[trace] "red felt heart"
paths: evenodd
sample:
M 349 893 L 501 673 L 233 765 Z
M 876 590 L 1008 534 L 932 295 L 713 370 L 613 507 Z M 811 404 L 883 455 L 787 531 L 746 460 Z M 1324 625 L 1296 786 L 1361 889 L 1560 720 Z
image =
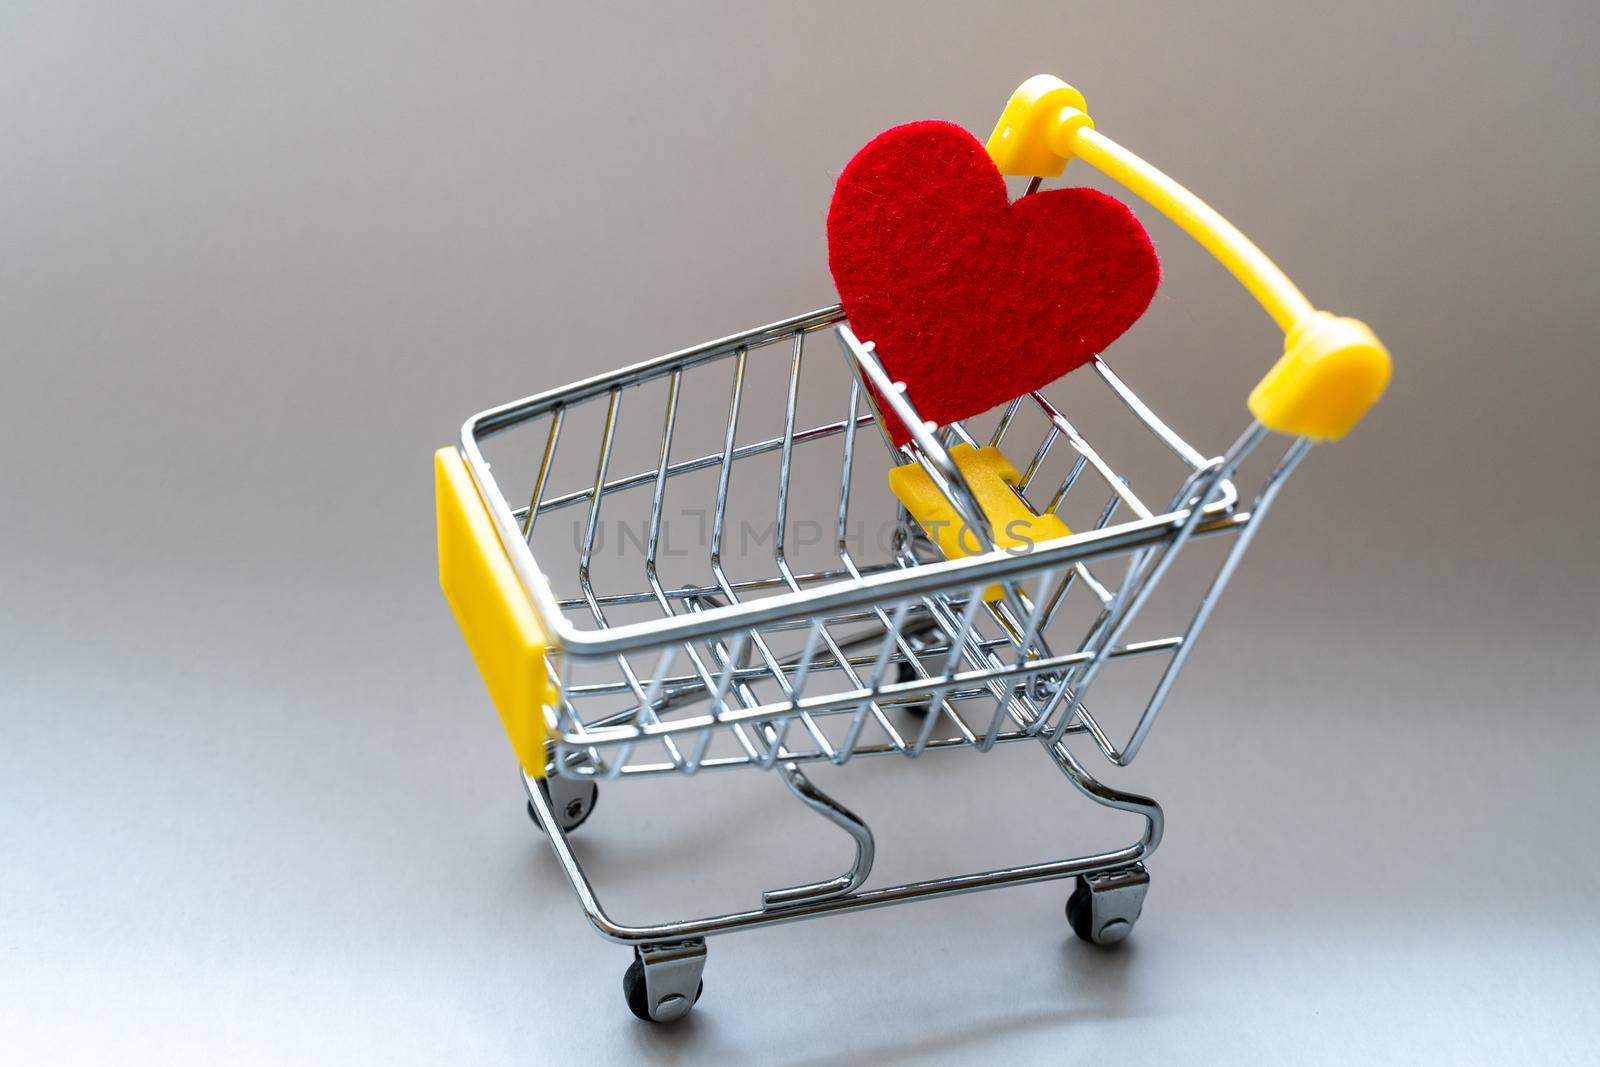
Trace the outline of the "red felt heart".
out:
M 848 163 L 837 183 L 827 219 L 829 263 L 844 309 L 858 338 L 872 341 L 890 377 L 907 384 L 907 394 L 924 418 L 943 425 L 978 413 L 1043 386 L 1093 358 L 1131 326 L 1147 307 L 1159 283 L 1159 263 L 1148 235 L 1126 205 L 1093 189 L 1058 189 L 1009 202 L 1005 182 L 980 142 L 955 124 L 925 120 L 893 128 L 873 139 Z M 910 440 L 909 432 L 890 414 L 888 426 L 897 445 Z

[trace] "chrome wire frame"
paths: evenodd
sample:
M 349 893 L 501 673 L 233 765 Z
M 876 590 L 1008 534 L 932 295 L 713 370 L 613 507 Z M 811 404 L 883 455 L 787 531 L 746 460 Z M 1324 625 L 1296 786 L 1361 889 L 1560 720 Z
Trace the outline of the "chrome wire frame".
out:
M 841 910 L 1081 874 L 1140 863 L 1160 842 L 1163 815 L 1154 801 L 1101 784 L 1067 744 L 1084 736 L 1115 766 L 1134 760 L 1222 592 L 1280 488 L 1311 445 L 1295 440 L 1246 508 L 1232 479 L 1267 433 L 1253 422 L 1223 456 L 1208 459 L 1166 424 L 1098 357 L 1087 372 L 1097 378 L 1173 460 L 1175 493 L 1153 508 L 1060 409 L 1038 392 L 1011 402 L 983 443 L 962 422 L 940 429 L 924 422 L 873 353 L 832 306 L 476 414 L 462 428 L 460 448 L 514 568 L 554 640 L 549 665 L 559 696 L 548 709 L 552 779 L 623 778 L 745 767 L 772 768 L 802 803 L 853 836 L 857 860 L 843 876 L 767 893 L 759 910 L 651 926 L 624 926 L 608 918 L 538 783 L 528 779 L 529 798 L 595 926 L 613 940 L 640 943 L 688 938 Z M 1144 828 L 1133 844 L 1097 855 L 864 891 L 872 860 L 872 834 L 862 821 L 807 780 L 803 764 L 1024 742 L 1039 743 L 1075 789 L 1099 804 L 1142 816 Z M 1096 481 L 1108 494 L 1093 527 L 1019 552 L 997 549 L 985 515 L 948 451 L 955 443 L 1001 445 L 1029 407 L 1045 427 L 1015 490 L 1036 513 L 1053 512 Z M 887 559 L 858 560 L 847 539 L 858 453 L 877 439 L 893 464 L 918 463 L 978 539 L 979 554 L 944 561 L 902 508 Z M 836 439 L 841 484 L 833 522 L 836 566 L 799 570 L 786 549 L 794 452 Z M 725 565 L 731 476 L 738 463 L 777 453 L 772 574 L 736 581 Z M 706 581 L 670 589 L 658 573 L 665 499 L 678 478 L 697 471 L 716 472 Z M 1129 629 L 1181 550 L 1193 540 L 1231 535 L 1234 542 L 1180 633 L 1129 641 Z M 598 593 L 591 572 L 603 502 L 632 489 L 649 493 L 641 588 Z M 685 459 L 673 455 L 685 374 L 726 364 L 729 400 L 720 449 Z M 1085 701 L 1095 680 L 1118 661 L 1164 656 L 1166 665 L 1131 729 L 1118 736 Z M 852 373 L 843 412 L 830 421 L 800 425 L 797 397 L 810 339 L 832 333 Z M 660 445 L 654 468 L 622 472 L 611 469 L 624 395 L 651 382 L 665 391 Z M 484 441 L 530 423 L 547 427 L 526 507 L 512 507 L 483 456 Z M 583 509 L 575 592 L 558 596 L 531 551 L 537 523 L 569 507 Z M 604 409 L 588 487 L 559 493 L 550 490 L 551 469 L 571 438 L 572 412 L 586 404 Z M 748 381 L 788 364 L 782 433 L 740 445 L 737 428 Z M 1094 619 L 1069 652 L 1051 648 L 1045 635 L 1069 597 L 1089 597 Z M 897 449 L 884 431 L 882 403 L 912 431 L 913 442 Z M 1064 446 L 1072 458 L 1064 478 L 1040 478 L 1052 450 Z M 611 625 L 606 611 L 652 607 L 660 617 Z M 924 709 L 919 722 L 890 716 L 910 707 Z M 798 651 L 780 652 L 782 637 L 801 642 Z

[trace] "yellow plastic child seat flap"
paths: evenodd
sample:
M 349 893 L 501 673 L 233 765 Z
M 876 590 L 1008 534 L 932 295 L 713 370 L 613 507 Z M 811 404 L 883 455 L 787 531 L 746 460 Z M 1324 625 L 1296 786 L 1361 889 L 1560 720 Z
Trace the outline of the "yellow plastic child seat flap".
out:
M 1018 471 L 995 446 L 978 449 L 961 443 L 950 450 L 951 456 L 978 501 L 990 525 L 998 549 L 1028 550 L 1038 543 L 1070 535 L 1069 527 L 1055 514 L 1036 515 L 1012 487 L 1021 482 Z M 970 528 L 919 464 L 911 463 L 893 468 L 888 474 L 891 490 L 934 541 L 947 559 L 955 559 L 985 551 L 979 534 Z M 992 602 L 1003 598 L 1003 588 L 997 584 L 985 590 L 984 599 Z
M 544 656 L 548 647 L 547 635 L 499 540 L 483 502 L 458 450 L 444 447 L 435 454 L 436 505 L 440 583 L 524 772 L 539 779 L 545 774 L 545 704 L 553 695 Z

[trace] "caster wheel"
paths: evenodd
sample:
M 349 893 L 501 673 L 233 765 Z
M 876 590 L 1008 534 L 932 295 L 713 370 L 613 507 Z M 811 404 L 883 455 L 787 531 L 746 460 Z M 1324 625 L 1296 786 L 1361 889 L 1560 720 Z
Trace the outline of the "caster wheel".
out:
M 1077 876 L 1075 887 L 1066 904 L 1066 917 L 1075 934 L 1083 941 L 1100 946 L 1111 946 L 1126 940 L 1140 915 L 1149 880 L 1143 866 L 1137 865 L 1117 871 Z
M 570 833 L 583 824 L 593 812 L 598 796 L 598 786 L 591 781 L 558 780 L 557 788 L 553 791 L 548 779 L 539 781 L 539 788 L 559 816 L 559 823 L 562 830 Z M 543 829 L 537 810 L 530 799 L 527 803 L 527 814 L 533 823 Z
M 670 997 L 658 1009 L 664 1017 L 658 1018 L 651 1015 L 646 986 L 644 964 L 636 957 L 624 973 L 622 982 L 624 995 L 630 1011 L 639 1019 L 649 1022 L 672 1022 L 684 1017 L 705 991 L 703 979 L 698 982 L 694 998 L 687 1006 L 681 1004 L 682 997 Z
M 1065 910 L 1068 921 L 1074 933 L 1084 942 L 1095 943 L 1091 926 L 1092 912 L 1091 894 L 1083 877 L 1079 876 L 1076 880 L 1075 888 L 1067 900 Z
M 918 680 L 919 676 L 915 669 L 908 663 L 900 662 L 896 668 L 895 681 L 899 683 L 912 682 Z M 921 702 L 904 704 L 899 706 L 902 711 L 920 718 L 927 715 L 929 708 L 929 704 L 926 700 Z

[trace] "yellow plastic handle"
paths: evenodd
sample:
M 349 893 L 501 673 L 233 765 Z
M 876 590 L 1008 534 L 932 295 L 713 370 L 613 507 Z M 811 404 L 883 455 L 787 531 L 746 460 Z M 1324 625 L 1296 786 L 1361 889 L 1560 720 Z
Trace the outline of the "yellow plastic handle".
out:
M 1096 130 L 1081 93 L 1052 75 L 1039 75 L 1025 81 L 1011 97 L 986 146 L 1002 174 L 1047 177 L 1059 175 L 1070 159 L 1079 157 L 1141 197 L 1189 233 L 1244 285 L 1286 334 L 1284 355 L 1251 392 L 1247 406 L 1262 424 L 1278 432 L 1324 440 L 1339 440 L 1356 424 L 1383 392 L 1391 375 L 1391 356 L 1368 327 L 1356 320 L 1319 312 L 1277 266 L 1234 226 L 1177 181 Z
M 544 657 L 550 644 L 533 606 L 523 589 L 497 536 L 487 510 L 457 448 L 441 448 L 435 455 L 436 507 L 440 583 L 525 774 L 538 779 L 546 774 L 544 704 L 554 695 Z

